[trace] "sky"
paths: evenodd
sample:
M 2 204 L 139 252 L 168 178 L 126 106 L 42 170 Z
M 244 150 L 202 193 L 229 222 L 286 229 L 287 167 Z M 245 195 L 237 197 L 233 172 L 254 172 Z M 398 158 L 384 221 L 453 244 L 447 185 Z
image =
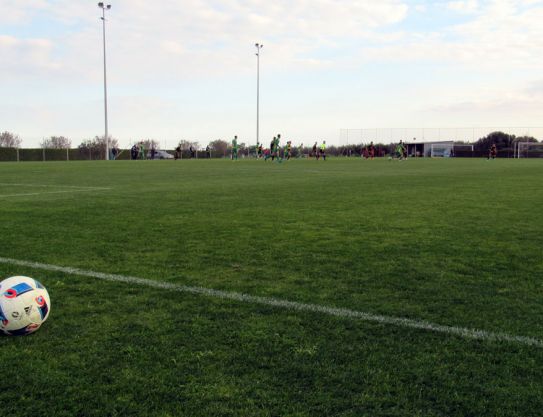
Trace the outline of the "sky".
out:
M 106 22 L 108 83 L 109 131 L 123 146 L 151 137 L 169 149 L 180 140 L 198 141 L 203 147 L 211 140 L 239 137 L 241 142 L 256 144 L 256 42 L 263 44 L 260 59 L 260 139 L 266 144 L 277 132 L 296 143 L 327 139 L 327 143 L 341 144 L 340 129 L 465 127 L 488 126 L 543 126 L 543 0 L 468 0 L 446 1 L 400 0 L 162 0 L 155 2 L 140 0 L 111 0 Z M 96 0 L 0 0 L 0 130 L 18 133 L 26 147 L 35 146 L 46 136 L 69 136 L 74 146 L 104 132 L 102 22 Z

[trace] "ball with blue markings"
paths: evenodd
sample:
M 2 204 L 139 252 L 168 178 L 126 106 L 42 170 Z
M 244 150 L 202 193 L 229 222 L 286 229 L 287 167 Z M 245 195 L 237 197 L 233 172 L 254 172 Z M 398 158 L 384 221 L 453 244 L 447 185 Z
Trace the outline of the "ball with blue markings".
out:
M 21 276 L 4 279 L 0 284 L 0 331 L 8 335 L 27 335 L 33 333 L 38 330 L 47 319 L 50 313 L 51 307 L 49 295 L 45 287 L 39 282 L 32 278 Z

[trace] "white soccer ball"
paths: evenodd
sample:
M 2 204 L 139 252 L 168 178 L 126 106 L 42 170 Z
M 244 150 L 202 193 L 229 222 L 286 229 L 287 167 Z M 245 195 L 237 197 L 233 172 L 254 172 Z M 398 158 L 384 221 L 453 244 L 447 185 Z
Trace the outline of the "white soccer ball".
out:
M 38 281 L 28 277 L 17 276 L 3 280 L 0 284 L 0 331 L 8 335 L 27 335 L 36 331 L 47 319 L 50 313 L 51 305 L 49 295 L 44 286 Z

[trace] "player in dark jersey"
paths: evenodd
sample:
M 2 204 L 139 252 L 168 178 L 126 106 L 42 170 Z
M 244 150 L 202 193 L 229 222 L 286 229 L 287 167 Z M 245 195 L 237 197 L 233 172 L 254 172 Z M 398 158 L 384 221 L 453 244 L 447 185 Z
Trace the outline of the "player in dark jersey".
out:
M 375 156 L 375 147 L 373 143 L 374 142 L 371 142 L 368 149 L 368 155 L 371 160 L 373 160 Z
M 276 156 L 276 141 L 277 139 L 278 138 L 274 137 L 271 142 L 270 145 L 270 155 L 273 162 Z
M 496 144 L 492 144 L 489 151 L 489 155 L 488 159 L 496 159 L 497 155 L 497 148 Z
M 316 157 L 318 160 L 317 146 L 317 142 L 315 142 L 312 148 L 312 156 Z

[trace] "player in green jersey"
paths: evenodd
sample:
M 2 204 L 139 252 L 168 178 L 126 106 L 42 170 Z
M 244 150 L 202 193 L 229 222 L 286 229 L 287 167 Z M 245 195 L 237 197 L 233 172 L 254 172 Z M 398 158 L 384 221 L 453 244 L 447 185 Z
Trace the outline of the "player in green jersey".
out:
M 326 141 L 323 141 L 323 142 L 320 147 L 320 155 L 323 159 L 325 162 L 326 158 Z
M 282 162 L 282 160 L 280 156 L 280 142 L 281 136 L 279 133 L 275 139 L 275 153 L 277 160 L 278 163 Z
M 272 160 L 273 162 L 277 156 L 276 151 L 276 146 L 277 138 L 275 137 L 274 136 L 270 144 L 270 156 Z
M 237 137 L 236 135 L 232 141 L 232 160 L 237 160 L 238 158 L 238 148 Z
M 292 155 L 292 145 L 291 141 L 288 141 L 286 147 L 285 146 L 284 158 L 288 160 L 290 160 L 290 159 Z
M 145 142 L 141 141 L 139 147 L 139 156 L 141 160 L 145 160 L 146 159 L 144 143 Z
M 396 152 L 396 157 L 400 160 L 404 160 L 405 148 L 403 143 L 404 142 L 400 140 L 399 144 L 396 147 L 395 154 Z

